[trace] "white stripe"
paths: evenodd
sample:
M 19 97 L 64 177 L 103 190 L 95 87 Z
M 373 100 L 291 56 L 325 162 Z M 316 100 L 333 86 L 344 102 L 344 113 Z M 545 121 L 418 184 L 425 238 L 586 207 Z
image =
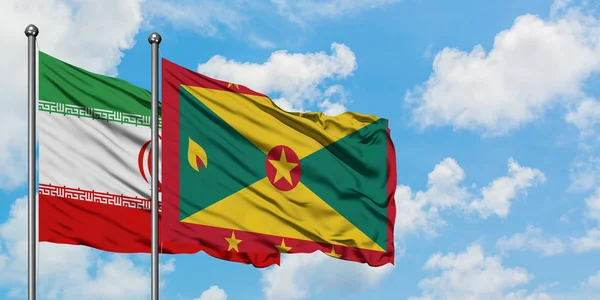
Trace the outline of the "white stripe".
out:
M 40 112 L 38 122 L 39 132 L 39 158 L 40 162 L 39 179 L 40 184 L 49 184 L 123 195 L 150 199 L 150 184 L 144 180 L 138 167 L 138 155 L 144 143 L 150 140 L 151 132 L 150 127 L 116 123 L 73 116 Z M 147 153 L 142 160 L 147 171 Z M 150 180 L 148 171 L 146 178 Z

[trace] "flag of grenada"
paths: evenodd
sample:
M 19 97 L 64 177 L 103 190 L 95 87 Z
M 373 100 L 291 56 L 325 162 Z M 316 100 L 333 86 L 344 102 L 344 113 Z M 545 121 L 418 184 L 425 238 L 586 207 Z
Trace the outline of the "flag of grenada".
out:
M 395 153 L 386 119 L 358 113 L 344 113 L 337 116 L 326 116 L 321 113 L 292 113 L 280 109 L 266 96 L 241 85 L 214 79 L 179 66 L 163 58 L 162 65 L 163 151 L 163 206 L 161 226 L 161 240 L 186 243 L 194 243 L 224 251 L 252 253 L 310 253 L 318 250 L 338 259 L 367 263 L 372 266 L 379 266 L 394 262 L 394 239 L 396 170 Z

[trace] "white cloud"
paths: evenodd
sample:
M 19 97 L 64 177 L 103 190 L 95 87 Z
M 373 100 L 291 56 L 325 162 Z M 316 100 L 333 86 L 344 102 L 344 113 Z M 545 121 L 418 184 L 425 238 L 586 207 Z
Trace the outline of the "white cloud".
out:
M 599 290 L 600 292 L 600 271 L 599 271 L 594 275 L 590 275 L 586 281 L 582 283 L 582 287 L 595 290 Z
M 570 171 L 570 179 L 571 183 L 569 187 L 569 191 L 578 191 L 582 192 L 591 190 L 600 184 L 600 157 L 589 157 L 587 160 L 577 161 L 572 164 Z
M 342 104 L 339 102 L 332 103 L 329 99 L 325 99 L 324 101 L 318 104 L 318 107 L 322 110 L 323 114 L 330 116 L 335 116 L 345 112 L 346 111 L 346 107 Z
M 439 216 L 441 211 L 452 209 L 466 214 L 471 213 L 478 213 L 481 218 L 486 218 L 493 214 L 503 218 L 507 216 L 510 210 L 511 203 L 519 193 L 523 194 L 529 188 L 544 181 L 544 176 L 542 172 L 536 169 L 521 166 L 511 157 L 508 161 L 508 176 L 497 178 L 486 187 L 481 188 L 477 194 L 472 191 L 463 183 L 466 175 L 464 171 L 453 158 L 444 158 L 428 176 L 427 190 L 413 193 L 410 187 L 401 185 L 397 187 L 396 196 L 397 215 L 396 220 L 396 235 L 400 237 L 407 234 L 421 232 L 431 236 L 437 235 L 436 229 L 445 225 L 445 221 Z
M 515 250 L 530 250 L 545 256 L 559 255 L 565 252 L 566 248 L 563 242 L 559 239 L 555 237 L 549 238 L 544 238 L 542 229 L 534 226 L 528 226 L 524 233 L 517 233 L 509 237 L 504 236 L 498 240 L 496 246 L 501 252 L 505 252 Z
M 191 30 L 203 35 L 214 36 L 220 33 L 220 26 L 224 26 L 227 30 L 236 30 L 240 28 L 246 19 L 239 9 L 238 2 L 230 0 L 226 2 L 205 0 L 197 0 L 193 1 L 187 0 L 176 1 L 154 0 L 148 0 L 144 7 L 144 12 L 147 17 L 156 20 L 166 20 L 177 28 Z
M 426 58 L 428 58 L 432 56 L 433 55 L 432 51 L 433 47 L 433 44 L 431 44 L 427 46 L 424 52 L 423 56 Z
M 555 0 L 552 4 L 550 10 L 550 14 L 551 16 L 555 16 L 560 13 L 565 11 L 569 6 L 571 4 L 572 0 Z
M 600 228 L 589 229 L 585 236 L 577 238 L 571 238 L 571 245 L 573 249 L 576 253 L 580 253 L 595 250 L 600 250 Z
M 448 207 L 463 205 L 469 197 L 469 194 L 466 188 L 459 185 L 464 180 L 466 175 L 464 171 L 453 158 L 445 158 L 443 161 L 436 165 L 433 171 L 428 174 L 428 186 L 427 195 L 429 203 L 433 206 L 440 208 L 450 208 Z
M 585 236 L 579 237 L 571 238 L 571 246 L 573 250 L 577 253 L 592 251 L 596 250 L 600 250 L 600 227 L 596 227 L 588 230 Z M 586 206 L 586 217 L 591 220 L 596 222 L 597 225 L 600 225 L 600 188 L 596 188 L 595 192 L 591 195 L 585 200 Z
M 317 0 L 293 1 L 285 0 L 253 1 L 251 6 L 246 0 L 230 0 L 226 1 L 204 0 L 146 0 L 144 7 L 145 16 L 152 21 L 167 21 L 176 28 L 190 30 L 205 36 L 222 37 L 226 32 L 251 43 L 260 48 L 267 49 L 275 48 L 275 44 L 253 32 L 251 24 L 256 15 L 262 18 L 267 18 L 279 15 L 285 17 L 289 21 L 301 26 L 306 25 L 306 21 L 312 21 L 325 17 L 329 18 L 374 8 L 401 1 L 402 0 Z M 146 26 L 153 26 L 148 21 Z
M 100 252 L 88 247 L 45 243 L 39 243 L 38 286 L 40 297 L 46 299 L 99 299 L 124 300 L 145 299 L 149 298 L 149 286 L 150 282 L 149 265 L 141 266 L 134 264 L 129 255 L 113 254 L 102 258 Z M 16 199 L 11 208 L 9 218 L 5 223 L 0 224 L 0 284 L 11 289 L 15 295 L 24 295 L 27 282 L 27 205 L 26 198 Z M 174 270 L 174 262 L 172 258 L 161 265 L 161 276 L 163 280 L 166 275 Z
M 278 13 L 286 17 L 291 21 L 300 25 L 304 25 L 306 21 L 331 17 L 337 17 L 343 14 L 352 13 L 362 10 L 372 9 L 399 2 L 402 0 L 306 0 L 302 1 L 288 0 L 270 0 L 276 6 Z
M 267 49 L 277 48 L 274 42 L 267 40 L 256 35 L 250 35 L 248 38 L 250 42 L 251 42 L 260 48 Z
M 263 287 L 263 293 L 266 300 L 293 300 L 306 298 L 312 294 L 332 293 L 345 295 L 357 292 L 376 286 L 378 282 L 390 273 L 396 266 L 389 264 L 379 267 L 371 267 L 365 264 L 356 263 L 332 258 L 320 252 L 308 254 L 283 255 L 281 265 L 272 267 L 262 272 L 261 283 Z
M 26 150 L 27 64 L 26 56 L 27 40 L 24 34 L 24 28 L 32 22 L 41 30 L 38 39 L 40 50 L 67 61 L 95 72 L 115 75 L 124 50 L 132 47 L 142 19 L 141 0 L 72 1 L 68 0 L 34 0 L 30 1 L 4 0 L 0 2 L 0 11 L 2 15 L 0 19 L 0 38 L 7 47 L 3 47 L 0 51 L 3 61 L 0 70 L 0 88 L 3 94 L 0 104 L 4 115 L 0 120 L 0 125 L 3 129 L 0 133 L 0 187 L 14 187 L 24 182 L 26 171 Z
M 565 1 L 558 1 L 554 7 L 554 15 L 548 20 L 529 14 L 517 17 L 512 27 L 497 34 L 492 49 L 487 53 L 481 45 L 476 45 L 470 53 L 454 48 L 445 48 L 436 55 L 431 76 L 424 84 L 407 93 L 406 101 L 412 105 L 414 121 L 421 127 L 451 125 L 456 129 L 477 130 L 486 135 L 505 134 L 544 115 L 545 111 L 557 104 L 567 106 L 586 97 L 581 86 L 594 73 L 600 71 L 600 21 L 575 8 L 566 8 Z M 568 119 L 577 124 L 588 124 L 592 121 L 577 120 L 573 112 Z M 589 117 L 590 113 L 586 111 L 585 116 Z
M 145 18 L 149 19 L 145 22 L 146 27 L 150 28 L 157 25 L 158 22 L 166 21 L 177 29 L 190 31 L 203 36 L 222 38 L 232 36 L 244 40 L 260 48 L 267 49 L 271 49 L 276 47 L 273 42 L 253 32 L 251 24 L 254 16 L 258 15 L 262 17 L 273 12 L 273 6 L 269 4 L 255 1 L 250 5 L 244 0 L 230 0 L 226 1 L 204 0 L 147 0 L 143 6 Z
M 519 291 L 510 293 L 504 297 L 504 300 L 548 300 L 555 299 L 554 297 L 545 292 L 537 292 L 529 293 L 525 290 L 521 290 Z M 583 300 L 584 299 L 578 298 L 575 299 Z
M 439 211 L 453 207 L 460 207 L 464 206 L 470 196 L 468 189 L 460 184 L 465 178 L 465 174 L 463 170 L 453 158 L 446 158 L 435 166 L 434 170 L 428 174 L 428 182 L 426 191 L 418 191 L 413 195 L 410 187 L 401 185 L 397 187 L 395 196 L 396 202 L 396 228 L 395 233 L 398 238 L 410 233 L 421 231 L 430 236 L 436 235 L 436 229 L 446 224 L 445 221 L 439 217 Z
M 572 124 L 579 129 L 584 136 L 588 136 L 593 134 L 593 130 L 596 125 L 600 122 L 600 102 L 592 98 L 586 98 L 577 105 L 575 109 L 573 109 L 566 114 L 565 119 L 566 122 Z
M 333 85 L 326 89 L 323 96 L 326 98 L 317 104 L 318 108 L 326 115 L 331 116 L 335 116 L 345 112 L 346 110 L 345 104 L 347 101 L 343 87 L 344 86 L 338 85 Z
M 585 200 L 586 205 L 587 209 L 587 217 L 598 222 L 600 225 L 600 188 L 597 188 L 594 194 L 593 194 Z
M 507 217 L 511 205 L 511 201 L 519 191 L 525 193 L 525 190 L 539 183 L 545 182 L 545 176 L 540 170 L 520 166 L 512 157 L 508 162 L 508 175 L 495 180 L 488 186 L 483 188 L 481 191 L 483 198 L 470 203 L 470 209 L 477 211 L 483 219 L 491 215 L 495 214 L 501 217 Z
M 330 56 L 323 52 L 300 54 L 302 53 L 291 53 L 282 50 L 273 52 L 269 58 L 263 63 L 243 63 L 228 59 L 219 55 L 214 56 L 206 62 L 198 66 L 198 72 L 205 74 L 212 77 L 245 85 L 254 90 L 269 95 L 277 94 L 281 97 L 273 100 L 285 110 L 304 110 L 306 106 L 314 105 L 317 100 L 326 108 L 335 113 L 343 110 L 343 101 L 332 102 L 331 97 L 340 93 L 339 87 L 324 84 L 324 80 L 332 80 L 343 79 L 351 75 L 356 68 L 356 57 L 350 48 L 342 44 L 332 43 Z
M 199 298 L 193 299 L 196 300 L 227 300 L 228 298 L 226 292 L 222 289 L 215 285 L 206 290 L 201 294 Z
M 419 297 L 412 297 L 411 300 L 440 299 L 516 299 L 551 299 L 544 293 L 535 292 L 529 295 L 525 290 L 512 291 L 518 287 L 526 284 L 534 277 L 521 267 L 510 268 L 502 265 L 501 257 L 495 256 L 485 256 L 480 245 L 472 244 L 465 251 L 457 254 L 451 253 L 444 255 L 437 253 L 430 257 L 423 267 L 427 270 L 441 272 L 436 276 L 423 279 L 418 283 L 423 295 Z
M 439 217 L 438 209 L 430 205 L 426 196 L 427 192 L 418 191 L 416 195 L 413 197 L 410 187 L 402 185 L 398 186 L 395 194 L 396 206 L 395 236 L 400 239 L 408 234 L 422 232 L 428 236 L 433 236 L 437 235 L 437 229 L 445 225 L 445 221 Z
M 161 264 L 159 270 L 159 272 L 161 272 L 165 274 L 171 273 L 175 271 L 175 263 L 174 265 L 175 259 L 171 257 L 171 258 L 164 263 Z

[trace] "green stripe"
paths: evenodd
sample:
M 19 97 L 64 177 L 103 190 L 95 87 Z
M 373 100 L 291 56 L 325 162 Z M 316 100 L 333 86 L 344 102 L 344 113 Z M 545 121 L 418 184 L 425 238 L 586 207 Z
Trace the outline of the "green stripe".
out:
M 200 101 L 183 88 L 180 88 L 180 144 L 179 148 L 180 166 L 180 218 L 183 219 L 243 189 L 266 176 L 265 166 L 266 155 Z M 208 166 L 196 172 L 189 164 L 187 155 L 189 137 L 204 149 L 207 155 Z
M 382 248 L 387 250 L 387 205 L 387 119 L 379 119 L 373 123 L 312 154 L 301 160 L 303 174 L 301 180 L 305 185 L 364 233 Z
M 39 100 L 81 107 L 114 112 L 118 112 L 141 116 L 151 116 L 151 93 L 126 81 L 117 78 L 96 74 L 66 63 L 47 54 L 39 51 Z

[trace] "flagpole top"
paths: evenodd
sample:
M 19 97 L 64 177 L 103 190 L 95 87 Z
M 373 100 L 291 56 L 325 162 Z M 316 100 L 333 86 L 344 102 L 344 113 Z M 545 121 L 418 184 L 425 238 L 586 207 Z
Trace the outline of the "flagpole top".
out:
M 37 37 L 38 33 L 39 35 L 39 31 L 38 29 L 35 25 L 31 24 L 27 26 L 24 32 L 26 33 L 24 34 L 28 37 L 32 36 Z
M 151 44 L 160 44 L 162 40 L 161 35 L 156 32 L 152 32 L 154 33 L 151 33 L 148 39 L 148 42 Z

